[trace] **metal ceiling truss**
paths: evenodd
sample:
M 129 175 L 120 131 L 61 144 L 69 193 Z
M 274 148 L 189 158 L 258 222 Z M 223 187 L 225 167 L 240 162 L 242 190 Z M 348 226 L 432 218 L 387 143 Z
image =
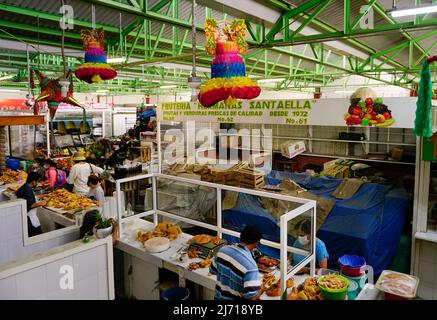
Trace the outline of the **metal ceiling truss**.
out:
M 356 74 L 375 80 L 408 88 L 412 87 L 412 82 L 416 81 L 421 62 L 437 47 L 436 41 L 427 48 L 421 48 L 418 42 L 436 35 L 437 31 L 431 31 L 419 37 L 412 38 L 405 30 L 419 30 L 436 25 L 437 19 L 415 19 L 414 23 L 397 23 L 387 16 L 376 0 L 367 0 L 368 5 L 384 17 L 388 24 L 378 26 L 372 30 L 357 29 L 360 20 L 365 16 L 366 11 L 350 22 L 350 0 L 344 0 L 344 29 L 338 30 L 316 18 L 328 7 L 332 0 L 308 1 L 298 7 L 294 7 L 277 0 L 269 0 L 270 5 L 283 11 L 282 15 L 270 29 L 248 20 L 248 41 L 252 49 L 245 54 L 246 69 L 249 75 L 267 78 L 279 77 L 287 79 L 277 84 L 276 89 L 284 89 L 293 86 L 328 86 L 329 82 L 347 75 Z M 103 27 L 107 35 L 107 52 L 109 56 L 121 56 L 146 60 L 158 60 L 162 57 L 169 60 L 174 56 L 177 63 L 191 65 L 191 58 L 178 59 L 177 57 L 190 52 L 192 43 L 186 41 L 191 27 L 191 15 L 185 20 L 180 17 L 180 0 L 161 0 L 150 7 L 146 0 L 128 0 L 128 4 L 113 0 L 92 0 L 86 1 L 138 16 L 136 20 L 121 31 L 117 27 L 99 24 L 95 27 Z M 401 31 L 406 40 L 394 46 L 378 52 L 352 38 L 382 33 L 393 30 Z M 28 25 L 0 19 L 0 38 L 14 39 L 10 34 L 2 33 L 4 29 L 30 31 L 41 34 L 60 37 L 61 33 L 60 29 L 39 27 L 30 30 Z M 320 41 L 343 40 L 370 55 L 366 60 L 346 56 Z M 146 65 L 140 71 L 132 66 L 132 70 L 122 68 L 119 75 L 139 78 L 122 81 L 132 84 L 136 88 L 143 87 L 142 80 L 155 76 L 155 69 Z M 45 20 L 59 22 L 60 16 L 27 9 L 0 3 L 0 10 Z M 33 65 L 44 65 L 52 70 L 61 70 L 60 57 L 46 53 L 36 55 L 32 60 Z M 172 76 L 168 73 L 158 75 L 171 80 L 183 87 L 186 77 L 190 75 L 188 70 L 177 72 L 171 69 Z M 65 47 L 81 51 L 80 34 L 69 31 L 65 31 L 65 38 L 72 40 L 65 43 Z M 324 30 L 321 34 L 305 36 L 299 34 L 307 25 Z M 409 52 L 410 56 L 408 65 L 403 65 L 391 59 L 403 52 Z M 200 54 L 197 58 L 199 67 L 209 67 L 211 58 Z M 151 35 L 151 21 L 157 21 L 161 23 L 158 34 Z M 92 28 L 91 22 L 75 19 L 73 24 L 85 28 Z M 13 55 L 9 54 L 9 59 L 3 59 L 0 53 L 0 66 L 10 66 Z M 19 40 L 35 44 L 36 37 L 19 35 Z M 59 41 L 39 39 L 39 43 L 59 47 Z M 79 58 L 69 58 L 68 63 L 71 68 L 81 63 Z M 289 25 L 298 18 L 301 25 L 295 30 L 290 30 Z M 113 81 L 106 84 L 111 90 L 118 90 L 121 86 Z M 413 47 L 422 53 L 418 59 L 413 56 Z M 197 31 L 203 32 L 203 21 L 197 23 Z M 205 16 L 212 16 L 212 9 L 205 7 Z M 303 49 L 298 50 L 291 45 L 304 44 Z M 171 37 L 164 36 L 165 31 L 171 28 Z M 24 68 L 23 62 L 18 60 L 14 65 Z M 204 48 L 199 45 L 196 50 L 203 52 Z M 82 89 L 81 84 L 75 89 Z M 390 74 L 389 80 L 386 73 Z

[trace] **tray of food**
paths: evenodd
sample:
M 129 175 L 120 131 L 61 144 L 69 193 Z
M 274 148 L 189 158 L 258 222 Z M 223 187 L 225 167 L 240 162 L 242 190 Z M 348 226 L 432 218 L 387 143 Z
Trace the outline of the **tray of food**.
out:
M 93 207 L 97 207 L 96 201 L 92 200 L 88 198 L 79 196 L 64 189 L 59 189 L 49 194 L 40 197 L 47 202 L 46 207 L 58 209 L 58 212 L 64 213 L 66 212 L 73 213 L 79 210 L 85 210 Z
M 174 240 L 177 239 L 182 232 L 181 228 L 177 225 L 173 225 L 172 223 L 166 222 L 160 222 L 155 226 L 153 230 L 147 232 L 140 230 L 138 231 L 136 236 L 136 240 L 144 244 L 146 241 L 152 238 L 157 237 L 166 237 L 170 240 Z
M 416 296 L 417 288 L 419 283 L 419 279 L 414 276 L 402 273 L 389 270 L 384 270 L 381 274 L 376 284 L 375 285 L 377 289 L 385 293 L 385 298 L 391 300 L 412 299 Z
M 293 288 L 289 294 L 288 297 L 289 300 L 324 300 L 323 294 L 322 293 L 318 285 L 316 277 L 309 277 L 305 279 L 305 281 L 296 287 L 293 287 Z
M 259 257 L 256 260 L 258 267 L 258 269 L 262 272 L 271 272 L 275 270 L 279 265 L 279 260 L 273 258 L 268 256 L 263 255 Z

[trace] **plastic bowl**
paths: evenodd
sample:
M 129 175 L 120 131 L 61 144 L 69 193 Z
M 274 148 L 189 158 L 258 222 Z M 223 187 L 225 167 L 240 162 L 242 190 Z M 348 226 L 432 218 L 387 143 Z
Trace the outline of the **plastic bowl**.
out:
M 341 278 L 346 284 L 343 288 L 339 289 L 332 289 L 326 288 L 320 285 L 320 283 L 325 277 L 326 276 L 322 276 L 318 278 L 317 282 L 325 300 L 345 300 L 346 297 L 348 292 L 349 284 L 349 280 L 341 275 L 337 275 L 337 277 Z
M 356 255 L 342 255 L 338 260 L 340 267 L 341 270 L 345 275 L 353 277 L 358 277 L 362 275 L 364 271 L 365 265 L 366 267 L 366 262 L 364 258 Z
M 364 271 L 365 265 L 361 267 L 355 268 L 348 267 L 341 264 L 340 263 L 340 268 L 342 273 L 347 276 L 354 277 L 358 277 L 362 276 Z

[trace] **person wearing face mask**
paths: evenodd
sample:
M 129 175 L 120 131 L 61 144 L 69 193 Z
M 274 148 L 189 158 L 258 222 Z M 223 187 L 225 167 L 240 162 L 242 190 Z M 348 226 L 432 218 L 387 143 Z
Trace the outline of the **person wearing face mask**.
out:
M 311 250 L 311 222 L 309 219 L 305 219 L 298 222 L 295 227 L 298 236 L 296 241 L 294 242 L 293 247 L 305 250 Z M 326 246 L 323 241 L 316 237 L 316 250 L 315 254 L 316 258 L 316 274 L 320 268 L 326 269 L 329 256 Z M 292 256 L 293 262 L 293 266 L 299 263 L 307 257 L 300 255 L 294 252 Z M 309 264 L 301 269 L 298 273 L 309 273 L 310 271 Z
M 26 200 L 27 208 L 28 235 L 30 237 L 41 234 L 42 230 L 40 224 L 37 214 L 37 208 L 46 205 L 45 201 L 37 201 L 33 190 L 37 185 L 38 180 L 40 180 L 40 175 L 35 172 L 31 172 L 28 176 L 25 184 L 19 188 L 16 192 L 16 197 Z
M 258 300 L 264 291 L 261 285 L 260 277 L 258 267 L 251 253 L 251 252 L 258 244 L 262 237 L 262 233 L 258 226 L 254 225 L 247 225 L 242 231 L 240 237 L 240 243 L 236 245 L 230 245 L 222 247 L 215 256 L 210 267 L 210 273 L 217 276 L 217 280 L 215 290 L 215 300 Z

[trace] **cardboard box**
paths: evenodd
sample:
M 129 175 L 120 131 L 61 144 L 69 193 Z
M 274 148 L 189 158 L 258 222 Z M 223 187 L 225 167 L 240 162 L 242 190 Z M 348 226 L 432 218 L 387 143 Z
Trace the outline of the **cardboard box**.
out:
M 290 140 L 283 143 L 282 143 L 280 147 L 282 156 L 283 156 L 290 159 L 306 151 L 306 147 L 304 141 L 300 141 Z

